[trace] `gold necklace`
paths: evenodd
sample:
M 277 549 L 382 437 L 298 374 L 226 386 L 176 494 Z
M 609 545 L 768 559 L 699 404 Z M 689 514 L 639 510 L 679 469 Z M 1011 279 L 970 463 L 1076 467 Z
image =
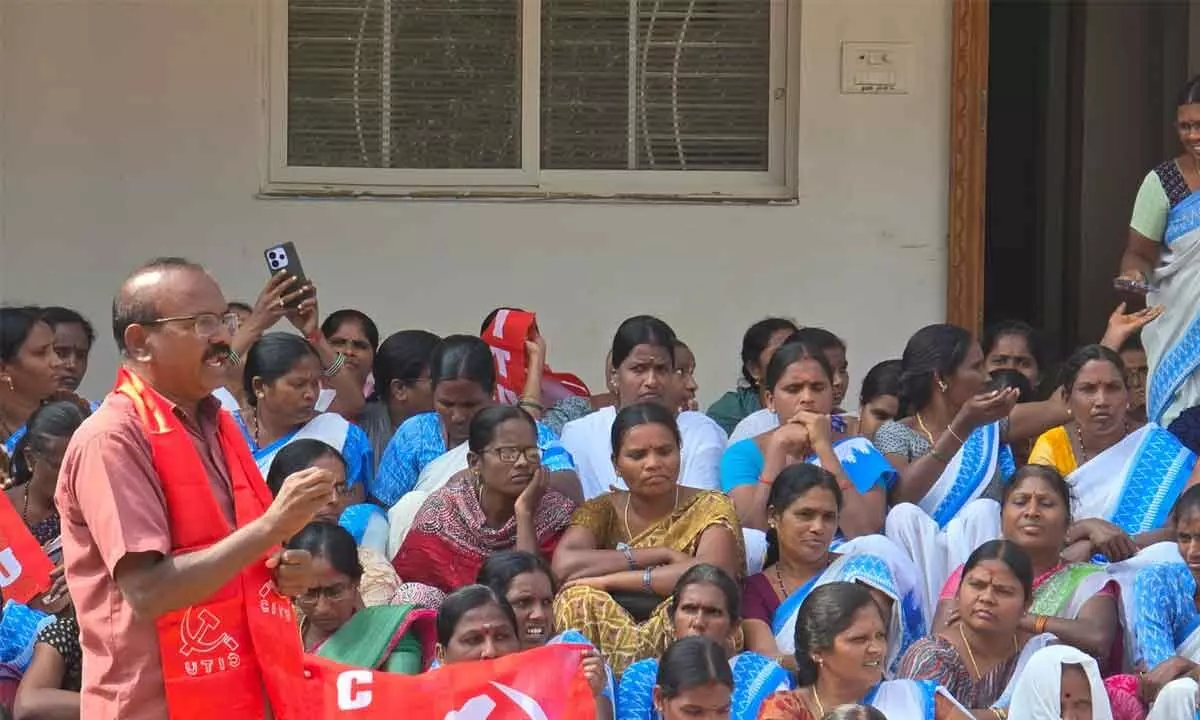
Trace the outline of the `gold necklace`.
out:
M 824 718 L 825 714 L 824 708 L 818 693 L 816 683 L 814 683 L 812 687 L 812 694 L 815 701 L 817 705 L 819 717 Z
M 927 438 L 931 446 L 934 444 L 934 439 L 932 434 L 926 426 L 919 411 L 915 416 L 920 430 Z
M 633 536 L 629 520 L 629 510 L 632 498 L 632 494 L 628 492 L 626 503 L 623 514 L 623 518 L 626 534 L 629 541 L 633 541 Z M 679 499 L 680 487 L 677 483 L 672 511 L 677 508 Z
M 975 672 L 975 676 L 977 680 L 981 680 L 983 676 L 976 661 L 971 645 L 965 634 L 962 623 L 960 623 L 958 628 L 970 661 Z M 1015 634 L 1013 637 L 1014 655 L 1018 650 L 1018 643 Z

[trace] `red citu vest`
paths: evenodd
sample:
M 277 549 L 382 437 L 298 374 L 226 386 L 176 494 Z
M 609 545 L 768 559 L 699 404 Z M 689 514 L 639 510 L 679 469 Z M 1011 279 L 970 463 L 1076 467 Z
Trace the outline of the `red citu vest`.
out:
M 274 717 L 280 720 L 304 718 L 302 648 L 291 603 L 277 592 L 264 558 L 249 565 L 205 602 L 158 617 L 157 628 L 169 716 L 174 720 L 219 718 L 262 719 L 269 701 Z M 166 498 L 173 555 L 181 555 L 206 548 L 233 532 L 212 493 L 203 463 L 188 433 L 166 399 L 124 367 L 119 371 L 115 391 L 130 398 L 150 443 L 154 465 Z M 222 410 L 218 422 L 218 435 L 232 484 L 236 524 L 239 529 L 262 515 L 271 502 L 270 494 L 232 417 Z

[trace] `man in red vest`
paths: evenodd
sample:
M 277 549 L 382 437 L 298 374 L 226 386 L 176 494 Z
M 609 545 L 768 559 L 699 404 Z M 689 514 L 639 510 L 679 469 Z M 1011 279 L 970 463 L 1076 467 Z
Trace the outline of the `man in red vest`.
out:
M 81 717 L 91 720 L 160 720 L 166 718 L 304 718 L 300 699 L 301 653 L 292 606 L 286 597 L 307 590 L 311 559 L 306 552 L 279 552 L 279 545 L 309 522 L 335 491 L 331 475 L 313 468 L 289 477 L 273 501 L 233 420 L 210 395 L 227 377 L 231 339 L 225 300 L 218 285 L 200 266 L 177 258 L 163 258 L 139 268 L 125 281 L 113 302 L 113 333 L 124 360 L 113 392 L 75 434 L 64 459 L 56 499 L 61 517 L 65 568 L 80 627 L 83 662 Z

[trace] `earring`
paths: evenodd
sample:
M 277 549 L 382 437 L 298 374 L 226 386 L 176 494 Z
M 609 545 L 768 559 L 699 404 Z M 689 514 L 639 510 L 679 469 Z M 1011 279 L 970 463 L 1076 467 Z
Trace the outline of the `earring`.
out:
M 944 393 L 948 391 L 948 385 L 944 381 L 940 380 L 938 382 L 938 386 L 941 392 Z
M 7 385 L 10 392 L 15 391 L 14 385 L 11 376 L 5 376 L 4 379 Z

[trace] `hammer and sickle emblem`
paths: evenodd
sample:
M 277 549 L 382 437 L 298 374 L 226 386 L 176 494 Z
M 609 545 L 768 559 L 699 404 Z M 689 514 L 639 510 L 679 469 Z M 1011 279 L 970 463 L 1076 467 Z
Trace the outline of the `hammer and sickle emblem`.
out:
M 226 632 L 219 631 L 220 621 L 211 611 L 203 608 L 197 611 L 193 608 L 189 608 L 184 615 L 180 624 L 181 645 L 180 652 L 185 658 L 195 653 L 208 654 L 223 646 L 232 652 L 237 650 L 239 646 L 235 639 Z

